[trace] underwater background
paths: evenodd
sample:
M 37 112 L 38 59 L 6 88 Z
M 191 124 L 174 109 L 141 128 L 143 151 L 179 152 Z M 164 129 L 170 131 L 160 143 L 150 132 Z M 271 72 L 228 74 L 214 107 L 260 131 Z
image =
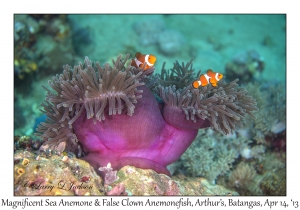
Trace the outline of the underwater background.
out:
M 32 152 L 27 159 L 38 162 L 38 149 L 41 144 L 34 134 L 36 126 L 46 118 L 40 110 L 40 105 L 45 98 L 46 92 L 40 85 L 48 86 L 48 82 L 54 75 L 62 73 L 63 65 L 68 64 L 72 66 L 83 61 L 86 55 L 93 61 L 98 61 L 102 65 L 121 54 L 125 56 L 129 52 L 132 59 L 136 52 L 156 55 L 155 73 L 160 74 L 164 61 L 166 69 L 171 69 L 175 61 L 187 63 L 193 58 L 193 68 L 197 71 L 211 69 L 224 75 L 227 82 L 238 78 L 240 86 L 245 87 L 256 100 L 259 111 L 255 113 L 256 120 L 246 118 L 244 127 L 229 135 L 223 135 L 211 129 L 200 129 L 197 138 L 177 162 L 171 164 L 168 168 L 174 176 L 191 178 L 202 177 L 213 185 L 217 184 L 234 191 L 241 195 L 286 195 L 286 16 L 281 14 L 257 15 L 177 15 L 173 14 L 163 15 L 42 15 L 16 14 L 14 18 L 14 125 L 15 157 L 16 171 L 15 185 L 24 177 L 22 167 L 24 157 L 19 156 L 24 150 Z M 29 194 L 24 189 L 15 187 L 16 195 Z M 25 168 L 26 175 L 35 170 L 35 168 L 30 172 L 29 167 Z M 58 168 L 54 160 L 52 168 Z M 59 173 L 53 169 L 52 173 Z

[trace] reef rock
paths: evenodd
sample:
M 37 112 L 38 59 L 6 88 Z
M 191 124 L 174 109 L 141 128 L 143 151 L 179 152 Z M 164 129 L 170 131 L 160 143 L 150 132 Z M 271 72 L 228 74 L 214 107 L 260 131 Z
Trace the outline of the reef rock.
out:
M 102 180 L 87 162 L 73 157 L 53 155 L 46 157 L 42 155 L 38 155 L 28 151 L 17 151 L 13 158 L 15 163 L 14 168 L 15 173 L 14 176 L 14 196 L 35 195 L 104 195 Z
M 117 180 L 108 184 L 104 184 L 103 179 L 98 175 L 90 164 L 82 160 L 71 156 L 51 154 L 40 155 L 27 151 L 17 151 L 14 156 L 14 196 L 42 195 L 110 195 L 176 195 L 238 195 L 236 191 L 229 190 L 219 185 L 210 184 L 205 178 L 189 178 L 182 175 L 178 176 L 170 177 L 164 174 L 159 174 L 150 169 L 142 169 L 131 166 L 126 166 L 120 169 L 117 173 Z
M 124 185 L 125 190 L 128 195 L 165 195 L 204 195 L 208 196 L 217 195 L 238 195 L 236 191 L 229 190 L 219 185 L 214 185 L 209 183 L 206 179 L 202 178 L 189 178 L 182 175 L 178 176 L 170 177 L 164 174 L 158 174 L 154 171 L 150 169 L 140 169 L 133 166 L 125 166 L 118 171 L 117 176 L 120 178 L 112 184 L 111 187 L 120 186 L 123 188 Z

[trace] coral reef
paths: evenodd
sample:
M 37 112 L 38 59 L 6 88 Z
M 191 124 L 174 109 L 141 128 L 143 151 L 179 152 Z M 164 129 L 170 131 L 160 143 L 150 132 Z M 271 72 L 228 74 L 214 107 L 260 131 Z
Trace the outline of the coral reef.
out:
M 72 31 L 67 19 L 67 15 L 57 15 L 49 14 L 45 15 L 37 14 L 32 14 L 28 15 L 22 14 L 15 14 L 14 17 L 14 91 L 15 100 L 14 111 L 16 113 L 14 116 L 15 135 L 32 135 L 34 132 L 34 127 L 35 119 L 39 117 L 40 113 L 37 107 L 39 106 L 44 97 L 42 92 L 35 88 L 37 86 L 50 74 L 54 74 L 65 62 L 72 63 L 75 55 L 71 37 Z
M 34 52 L 31 48 L 36 42 L 37 33 L 40 29 L 39 25 L 34 19 L 29 16 L 25 15 L 15 15 L 14 26 L 14 41 L 15 45 L 14 54 L 14 73 L 16 77 L 20 79 L 24 79 L 25 75 L 33 72 L 37 70 L 36 56 Z
M 14 31 L 14 72 L 18 82 L 24 83 L 23 79 L 28 79 L 24 77 L 39 71 L 39 77 L 43 71 L 49 71 L 59 69 L 54 65 L 60 65 L 59 63 L 61 59 L 72 61 L 70 58 L 73 51 L 71 45 L 67 43 L 72 40 L 69 38 L 71 34 L 69 25 L 66 20 L 66 15 L 21 15 L 15 15 L 14 26 L 15 30 Z M 56 58 L 56 64 L 50 62 L 49 58 L 54 60 Z M 45 44 L 48 47 L 40 47 Z
M 90 165 L 86 162 L 75 157 L 59 156 L 54 154 L 48 157 L 46 157 L 44 153 L 38 154 L 27 151 L 22 151 L 20 150 L 15 153 L 14 158 L 15 165 L 14 166 L 14 196 L 45 195 L 104 195 L 104 190 L 102 180 Z
M 285 118 L 285 97 L 283 97 L 284 88 L 279 84 L 276 95 L 282 96 L 281 100 L 275 101 L 273 97 L 269 98 L 268 94 L 273 95 L 273 91 L 268 93 L 261 87 L 257 84 L 249 83 L 246 88 L 257 101 L 260 111 L 256 113 L 257 119 L 251 119 L 247 116 L 245 119 L 246 126 L 237 129 L 233 135 L 220 135 L 209 129 L 205 130 L 200 130 L 196 139 L 178 161 L 172 164 L 172 174 L 185 174 L 186 176 L 203 177 L 207 179 L 213 183 L 217 183 L 228 188 L 235 190 L 241 195 L 267 195 L 276 194 L 273 189 L 279 189 L 280 196 L 285 194 L 285 182 L 274 182 L 272 187 L 263 184 L 262 181 L 267 179 L 266 177 L 276 176 L 277 169 L 281 171 L 281 177 L 286 176 L 283 172 L 285 164 L 285 151 L 286 141 L 285 130 L 275 135 L 271 129 L 269 124 L 262 125 L 260 117 L 264 115 L 266 121 L 272 119 L 275 123 Z M 274 108 L 278 106 L 280 111 L 275 114 Z M 272 111 L 273 116 L 266 115 Z M 235 185 L 237 180 L 238 186 Z
M 281 150 L 285 150 L 285 145 L 286 139 L 285 135 L 286 125 L 286 88 L 284 84 L 280 83 L 265 83 L 264 87 L 256 83 L 250 83 L 246 85 L 246 88 L 252 96 L 256 99 L 257 105 L 260 111 L 256 113 L 257 118 L 254 120 L 247 117 L 246 120 L 247 127 L 242 129 L 238 130 L 239 135 L 255 140 L 256 144 L 271 147 L 277 145 Z M 278 144 L 272 145 L 277 138 Z
M 119 180 L 111 184 L 112 187 L 123 185 L 125 189 L 125 192 L 129 195 L 178 195 L 204 195 L 209 196 L 216 195 L 220 195 L 224 196 L 229 195 L 239 195 L 235 191 L 227 189 L 219 185 L 213 185 L 209 183 L 206 179 L 202 178 L 190 178 L 183 176 L 175 176 L 171 178 L 163 174 L 158 174 L 154 171 L 149 169 L 145 170 L 140 169 L 132 166 L 125 166 L 118 171 L 117 175 L 119 178 Z
M 287 196 L 286 195 L 286 168 L 284 167 L 280 168 L 277 168 L 272 171 L 268 172 L 261 181 L 260 183 L 260 187 L 265 195 Z
M 242 138 L 238 138 L 234 135 L 223 135 L 211 129 L 201 130 L 200 129 L 197 137 L 191 146 L 181 157 L 176 170 L 181 170 L 186 176 L 199 177 L 197 176 L 203 177 L 214 183 L 220 175 L 224 175 L 229 172 L 232 167 L 234 162 L 238 159 L 240 154 L 243 150 L 251 141 L 247 139 Z
M 274 171 L 281 170 L 283 176 L 283 169 L 285 164 L 286 136 L 285 124 L 286 116 L 286 103 L 285 88 L 284 84 L 270 83 L 265 82 L 263 86 L 256 83 L 248 83 L 245 87 L 252 96 L 256 99 L 257 105 L 260 111 L 255 113 L 256 119 L 245 116 L 245 126 L 238 128 L 233 132 L 233 135 L 221 135 L 210 129 L 200 130 L 196 139 L 178 161 L 171 165 L 172 174 L 183 174 L 187 176 L 198 177 L 204 177 L 213 183 L 217 183 L 235 190 L 241 195 L 270 195 L 274 193 L 273 189 L 279 189 L 282 196 L 284 193 L 285 187 L 283 182 L 274 182 L 273 188 L 267 185 L 263 185 L 262 180 L 266 180 L 268 176 L 276 176 Z M 235 180 L 238 180 L 239 186 L 235 186 Z
M 214 133 L 211 129 L 205 130 L 200 130 L 196 139 L 188 149 L 181 157 L 178 161 L 170 165 L 173 177 L 182 174 L 189 177 L 202 177 L 206 179 L 211 183 L 215 183 L 236 191 L 241 195 L 273 195 L 274 189 L 279 189 L 280 192 L 274 194 L 279 195 L 284 195 L 285 189 L 285 181 L 279 182 L 285 175 L 285 153 L 278 153 L 269 149 L 262 145 L 255 144 L 255 141 L 240 137 L 237 135 L 226 136 Z M 247 154 L 251 157 L 243 157 L 244 150 L 249 150 L 250 154 Z M 271 178 L 272 176 L 276 177 L 275 181 L 271 184 Z M 277 175 L 277 171 L 280 171 L 280 175 Z M 277 176 L 281 176 L 280 180 Z
M 229 180 L 228 185 L 229 186 L 234 189 L 243 189 L 245 190 L 249 188 L 253 183 L 254 179 L 256 175 L 256 172 L 253 166 L 251 166 L 248 164 L 244 162 L 240 162 L 236 167 L 230 174 L 228 180 Z M 243 192 L 242 195 L 244 195 L 247 193 Z
M 229 83 L 220 82 L 217 88 L 209 86 L 193 89 L 190 85 L 182 89 L 170 86 L 166 87 L 160 86 L 156 87 L 156 94 L 165 102 L 159 105 L 154 96 L 143 82 L 154 69 L 145 70 L 130 66 L 124 67 L 129 55 L 123 60 L 120 55 L 115 62 L 113 59 L 113 66 L 107 64 L 101 67 L 99 63 L 94 64 L 86 57 L 84 64 L 80 63 L 72 69 L 69 65 L 64 66 L 63 74 L 58 75 L 48 82 L 55 93 L 43 85 L 47 92 L 46 100 L 42 105 L 44 109 L 43 111 L 48 117 L 45 123 L 41 123 L 37 128 L 38 134 L 45 142 L 40 150 L 56 150 L 59 154 L 65 150 L 73 152 L 82 157 L 97 169 L 111 163 L 112 168 L 116 170 L 128 164 L 143 168 L 149 168 L 161 173 L 169 174 L 166 166 L 177 160 L 190 145 L 196 137 L 198 129 L 211 126 L 215 129 L 224 133 L 230 133 L 242 124 L 244 117 L 248 114 L 253 116 L 252 112 L 257 110 L 255 100 L 247 94 L 244 88 L 238 88 L 237 79 Z
M 14 149 L 17 150 L 21 149 L 32 150 L 38 150 L 42 144 L 43 142 L 41 140 L 37 139 L 35 140 L 29 136 L 14 136 Z
M 274 152 L 268 149 L 260 158 L 247 160 L 246 162 L 239 162 L 231 172 L 224 176 L 218 179 L 218 183 L 228 188 L 237 191 L 241 195 L 286 195 L 286 173 L 285 158 L 279 156 Z
M 128 193 L 127 193 L 123 184 L 122 182 L 121 184 L 114 186 L 111 190 L 106 193 L 106 195 L 111 196 L 115 195 L 120 196 L 128 195 Z
M 103 180 L 88 163 L 75 157 L 71 153 L 66 156 L 53 154 L 47 157 L 42 153 L 39 154 L 28 151 L 23 151 L 19 150 L 14 155 L 14 196 L 33 196 L 40 195 L 44 196 L 63 195 L 73 195 L 86 196 L 101 195 L 114 196 L 119 195 L 123 196 L 130 195 L 217 195 L 238 195 L 238 193 L 218 185 L 211 185 L 205 178 L 190 178 L 182 176 L 175 176 L 171 178 L 163 174 L 158 174 L 154 171 L 149 169 L 145 170 L 137 168 L 133 166 L 126 166 L 120 169 L 117 173 L 118 180 L 105 184 Z M 25 160 L 26 164 L 22 164 Z
M 227 63 L 225 69 L 225 74 L 227 78 L 231 80 L 235 78 L 240 78 L 241 83 L 247 84 L 247 83 L 251 81 L 255 78 L 257 79 L 259 74 L 260 73 L 264 70 L 265 66 L 265 65 L 263 57 L 258 54 L 255 50 L 250 50 L 236 54 L 233 58 L 232 61 Z

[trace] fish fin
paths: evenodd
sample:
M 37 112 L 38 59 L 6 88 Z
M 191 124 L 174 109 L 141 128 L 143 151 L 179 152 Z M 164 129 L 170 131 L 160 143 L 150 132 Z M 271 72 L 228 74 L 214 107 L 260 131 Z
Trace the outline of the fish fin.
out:
M 217 82 L 213 79 L 209 79 L 209 83 L 214 87 L 218 86 L 217 85 Z
M 213 73 L 212 69 L 208 69 L 207 72 L 207 73 L 211 73 L 209 72 Z
M 132 59 L 131 64 L 131 66 L 136 67 L 136 64 L 134 59 Z
M 199 84 L 197 80 L 195 80 L 192 84 L 193 88 L 197 89 L 199 86 Z
M 217 85 L 217 83 L 215 82 L 210 84 L 214 87 L 218 86 Z

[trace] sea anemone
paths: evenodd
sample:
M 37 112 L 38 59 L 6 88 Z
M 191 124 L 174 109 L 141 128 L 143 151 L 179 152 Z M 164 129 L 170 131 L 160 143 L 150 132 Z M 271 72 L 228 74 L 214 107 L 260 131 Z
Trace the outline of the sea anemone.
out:
M 142 168 L 149 168 L 161 173 L 169 174 L 166 166 L 176 161 L 195 139 L 198 129 L 210 126 L 226 134 L 232 132 L 238 126 L 242 126 L 243 118 L 248 114 L 253 116 L 252 111 L 257 110 L 255 100 L 247 94 L 245 89 L 237 87 L 237 79 L 230 83 L 220 82 L 217 88 L 210 86 L 193 89 L 190 84 L 182 88 L 171 86 L 164 87 L 162 77 L 159 85 L 153 88 L 153 93 L 149 88 L 158 80 L 148 76 L 154 72 L 154 67 L 146 70 L 130 66 L 124 67 L 129 55 L 123 61 L 120 55 L 112 65 L 106 64 L 102 67 L 98 62 L 92 63 L 86 56 L 84 64 L 80 63 L 72 69 L 69 65 L 64 66 L 63 74 L 57 75 L 48 82 L 54 93 L 46 87 L 47 95 L 42 110 L 48 117 L 45 123 L 41 123 L 37 129 L 37 135 L 46 141 L 40 149 L 47 149 L 54 150 L 60 153 L 65 150 L 73 152 L 88 162 L 97 169 L 110 163 L 113 169 L 117 170 L 126 165 L 132 165 Z M 184 65 L 175 67 L 178 73 L 186 69 Z M 192 74 L 191 70 L 182 73 L 183 77 L 187 73 Z
M 96 66 L 98 70 L 97 75 L 94 69 L 91 65 L 91 61 L 86 57 L 84 66 L 79 62 L 78 66 L 75 66 L 72 72 L 69 66 L 65 64 L 63 74 L 57 75 L 49 82 L 50 87 L 55 90 L 57 94 L 52 93 L 47 87 L 42 86 L 47 92 L 46 101 L 41 105 L 45 108 L 42 112 L 46 113 L 49 118 L 37 128 L 38 134 L 42 133 L 41 138 L 49 141 L 41 148 L 45 149 L 51 149 L 60 152 L 64 151 L 68 141 L 69 146 L 77 145 L 78 140 L 72 129 L 72 124 L 85 110 L 87 119 L 93 119 L 94 123 L 105 119 L 104 114 L 104 110 L 108 105 L 109 115 L 119 113 L 126 107 L 127 114 L 131 116 L 134 111 L 134 104 L 141 95 L 137 96 L 135 95 L 141 92 L 136 89 L 136 87 L 145 84 L 136 79 L 142 76 L 142 72 L 135 74 L 129 67 L 124 71 L 118 71 L 123 67 L 125 62 L 121 62 L 121 56 L 119 56 L 113 68 L 107 63 L 103 69 L 97 61 Z
M 218 88 L 214 88 L 211 86 L 206 86 L 199 89 L 194 89 L 190 85 L 185 88 L 176 90 L 175 86 L 165 88 L 159 85 L 160 95 L 166 105 L 163 112 L 165 120 L 169 123 L 174 125 L 183 122 L 183 125 L 177 126 L 180 127 L 190 128 L 198 129 L 207 119 L 215 129 L 221 131 L 225 134 L 231 133 L 231 131 L 236 129 L 237 125 L 241 127 L 246 114 L 250 114 L 254 119 L 256 117 L 250 112 L 257 110 L 255 102 L 252 97 L 246 95 L 247 91 L 243 88 L 236 88 L 238 79 L 237 79 L 227 84 L 223 81 L 219 82 Z M 186 120 L 190 120 L 194 123 L 180 121 L 173 119 L 174 116 L 179 117 L 172 113 L 178 112 L 185 114 Z

